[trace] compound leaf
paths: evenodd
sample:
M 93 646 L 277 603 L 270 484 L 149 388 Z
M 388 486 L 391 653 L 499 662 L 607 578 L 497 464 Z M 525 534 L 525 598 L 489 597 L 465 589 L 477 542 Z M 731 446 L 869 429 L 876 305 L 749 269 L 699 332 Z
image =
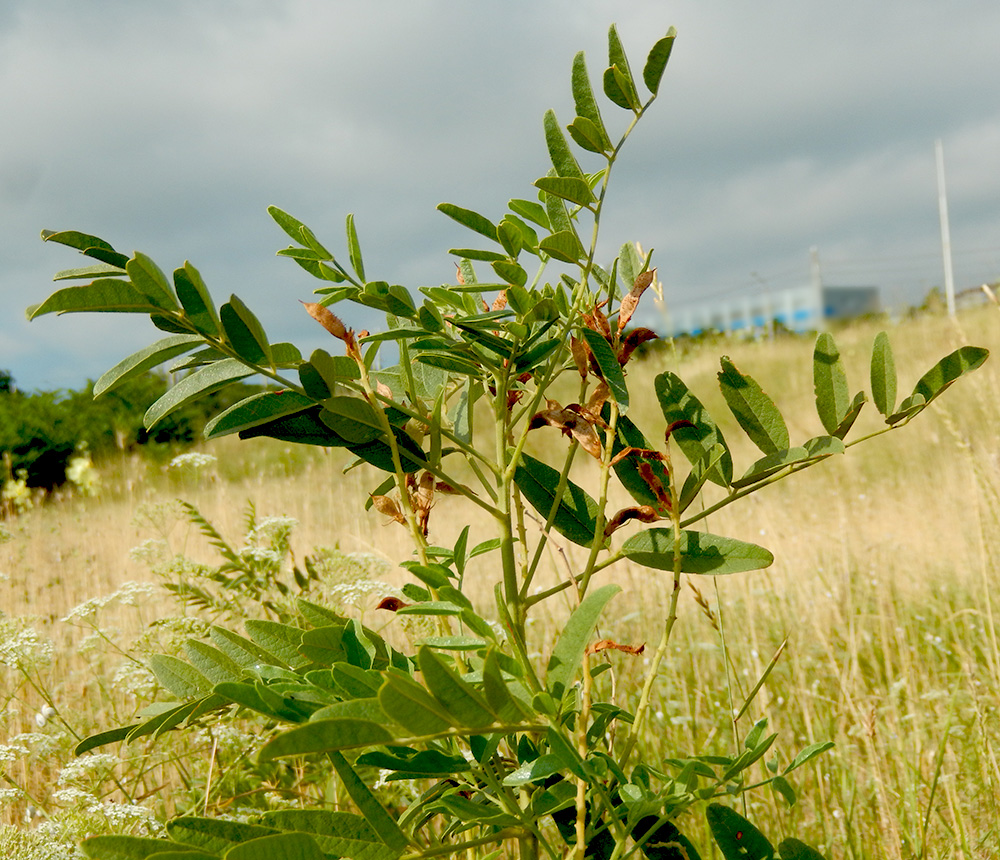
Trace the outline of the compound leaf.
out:
M 722 369 L 718 375 L 721 391 L 734 416 L 755 445 L 765 454 L 775 454 L 790 447 L 789 435 L 783 418 L 771 399 L 766 395 L 756 381 L 740 372 L 726 355 L 721 360 Z

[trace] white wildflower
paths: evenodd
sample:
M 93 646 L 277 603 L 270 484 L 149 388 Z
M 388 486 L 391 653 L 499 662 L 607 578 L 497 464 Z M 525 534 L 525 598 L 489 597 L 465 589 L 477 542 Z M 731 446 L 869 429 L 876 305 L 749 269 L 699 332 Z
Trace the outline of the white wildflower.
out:
M 12 667 L 46 665 L 51 661 L 54 651 L 54 646 L 51 640 L 42 638 L 34 628 L 26 628 L 8 633 L 7 637 L 0 641 L 0 662 Z
M 0 807 L 13 804 L 24 798 L 26 795 L 20 788 L 14 787 L 0 788 Z
M 217 462 L 217 458 L 212 455 L 196 452 L 189 452 L 177 456 L 172 459 L 168 465 L 168 469 L 189 469 L 196 471 L 204 470 L 213 465 Z

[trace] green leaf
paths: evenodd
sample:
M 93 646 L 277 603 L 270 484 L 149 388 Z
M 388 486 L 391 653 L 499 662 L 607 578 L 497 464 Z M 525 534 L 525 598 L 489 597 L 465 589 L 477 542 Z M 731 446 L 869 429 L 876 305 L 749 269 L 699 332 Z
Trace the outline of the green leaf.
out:
M 818 336 L 814 350 L 814 386 L 817 411 L 823 426 L 829 434 L 833 434 L 840 425 L 850 408 L 851 402 L 846 375 L 839 352 L 831 334 L 824 332 Z
M 197 269 L 190 262 L 185 262 L 184 267 L 176 269 L 173 274 L 175 292 L 190 323 L 200 332 L 210 337 L 218 337 L 220 333 L 220 323 L 208 289 Z
M 318 418 L 322 411 L 320 405 L 309 409 L 283 417 L 279 417 L 268 422 L 239 431 L 239 438 L 244 439 L 259 437 L 268 437 L 290 442 L 328 447 L 349 447 L 349 443 Z
M 925 397 L 921 394 L 913 394 L 903 400 L 899 405 L 897 411 L 885 418 L 885 423 L 889 425 L 893 425 L 904 419 L 916 414 L 923 410 L 926 405 Z
M 154 304 L 137 288 L 128 282 L 112 278 L 99 278 L 89 284 L 63 288 L 52 294 L 39 305 L 32 306 L 27 309 L 27 319 L 32 320 L 47 313 L 106 312 L 152 314 L 160 312 L 162 308 Z
M 818 436 L 806 441 L 802 446 L 807 452 L 810 460 L 817 459 L 835 454 L 845 454 L 846 448 L 843 442 L 839 437 L 833 436 Z
M 913 390 L 913 395 L 921 395 L 928 404 L 962 376 L 976 369 L 984 363 L 990 354 L 986 348 L 971 346 L 964 346 L 946 356 L 920 378 Z
M 586 547 L 591 546 L 595 536 L 598 507 L 595 501 L 577 485 L 569 481 L 563 498 L 558 501 L 558 507 L 553 523 L 555 530 L 573 542 Z M 559 473 L 548 465 L 523 453 L 520 461 L 515 470 L 514 480 L 523 496 L 546 521 L 556 499 L 555 493 L 559 483 Z
M 662 77 L 669 59 L 676 36 L 676 29 L 671 27 L 665 36 L 656 42 L 649 52 L 643 71 L 644 83 L 653 95 L 657 94 Z
M 612 24 L 609 29 L 608 36 L 608 50 L 609 66 L 617 70 L 619 74 L 615 76 L 617 80 L 618 87 L 628 102 L 628 106 L 637 110 L 641 104 L 638 96 L 630 66 L 617 30 L 616 25 Z
M 40 235 L 44 242 L 53 242 L 77 249 L 86 256 L 96 259 L 120 269 L 124 269 L 129 258 L 125 255 L 117 252 L 108 242 L 95 236 L 76 231 L 55 231 L 43 230 Z
M 101 835 L 85 839 L 80 846 L 85 856 L 102 860 L 140 860 L 169 852 L 177 853 L 180 847 L 168 840 L 154 838 L 119 835 Z M 192 853 L 192 860 L 198 860 L 199 854 Z
M 579 263 L 585 257 L 586 253 L 576 233 L 571 229 L 566 229 L 555 232 L 541 240 L 539 244 L 539 250 L 557 260 L 572 264 Z M 551 195 L 546 195 L 547 199 L 558 199 Z
M 392 754 L 378 751 L 365 753 L 358 757 L 357 764 L 395 771 L 393 778 L 417 778 L 429 776 L 446 776 L 451 774 L 468 772 L 471 764 L 461 755 L 446 755 L 437 750 L 425 750 L 421 751 L 395 746 Z
M 655 392 L 668 427 L 672 427 L 671 440 L 676 442 L 689 461 L 694 464 L 700 460 L 716 445 L 721 445 L 726 453 L 715 468 L 708 472 L 707 479 L 723 487 L 728 487 L 732 479 L 732 459 L 724 438 L 713 419 L 699 400 L 675 374 L 669 371 L 658 375 L 655 379 Z M 675 426 L 679 422 L 685 422 L 693 426 Z
M 497 226 L 484 216 L 472 210 L 467 209 L 448 203 L 441 203 L 436 208 L 449 217 L 477 233 L 486 237 L 493 241 L 497 241 Z
M 273 359 L 271 355 L 270 344 L 260 321 L 236 295 L 232 295 L 229 302 L 220 307 L 220 319 L 226 338 L 237 354 L 249 364 L 265 364 L 273 367 Z
M 296 727 L 273 738 L 261 748 L 259 755 L 260 761 L 270 761 L 277 758 L 386 744 L 392 742 L 395 736 L 382 725 L 365 720 L 342 717 L 319 720 Z
M 212 853 L 222 854 L 233 846 L 247 841 L 276 833 L 274 829 L 254 824 L 219 819 L 190 816 L 182 816 L 166 822 L 166 829 L 171 838 L 177 842 Z
M 353 860 L 394 860 L 399 854 L 381 841 L 378 834 L 363 817 L 352 813 L 315 809 L 283 809 L 266 812 L 262 817 L 263 821 L 281 830 L 308 833 L 328 856 L 344 857 Z
M 706 816 L 714 838 L 726 860 L 774 860 L 774 847 L 753 825 L 737 812 L 714 802 L 707 807 Z
M 300 628 L 265 619 L 248 619 L 245 623 L 246 632 L 252 641 L 280 660 L 284 666 L 295 668 L 307 665 L 309 661 L 299 651 L 303 632 Z
M 583 328 L 582 333 L 591 351 L 604 379 L 608 384 L 612 396 L 618 405 L 620 413 L 624 414 L 629 406 L 629 396 L 625 381 L 624 373 L 613 350 L 605 337 L 600 333 L 588 328 Z
M 556 176 L 554 177 L 542 177 L 535 181 L 534 185 L 543 191 L 569 201 L 583 207 L 588 207 L 596 202 L 596 198 L 590 188 L 589 184 L 581 178 Z
M 609 601 L 622 590 L 619 585 L 609 584 L 589 592 L 580 604 L 573 612 L 563 628 L 551 655 L 547 667 L 547 686 L 555 700 L 561 700 L 574 678 L 581 665 L 584 652 L 598 622 L 600 616 Z
M 279 658 L 251 640 L 225 628 L 212 626 L 209 631 L 209 635 L 218 648 L 226 654 L 244 669 L 255 668 L 261 664 L 273 666 L 278 666 L 282 663 Z
M 328 860 L 327 856 L 312 837 L 307 834 L 292 831 L 259 838 L 238 844 L 229 850 L 225 856 L 227 860 Z
M 597 134 L 587 133 L 588 140 L 592 139 L 593 134 L 593 142 L 600 148 L 594 151 L 601 152 L 612 149 L 612 145 L 600 112 L 599 106 L 594 95 L 586 65 L 584 51 L 576 54 L 573 61 L 571 79 L 575 110 L 578 116 L 578 120 L 573 121 L 576 126 L 579 119 L 584 119 Z
M 762 547 L 730 538 L 697 531 L 683 530 L 680 539 L 681 572 L 695 574 L 724 575 L 766 568 L 773 562 L 773 555 Z M 672 529 L 652 528 L 640 532 L 626 540 L 620 551 L 622 555 L 639 564 L 653 568 L 668 571 L 674 571 L 674 534 Z
M 74 755 L 79 756 L 94 749 L 113 743 L 116 743 L 126 739 L 133 730 L 138 727 L 138 724 L 132 724 L 98 733 L 90 736 L 79 742 L 74 749 Z
M 95 265 L 58 271 L 53 277 L 53 281 L 67 280 L 90 279 L 103 276 L 116 277 L 120 276 L 124 277 L 127 273 L 125 269 L 117 266 L 104 263 L 100 263 Z
M 364 782 L 358 775 L 340 752 L 332 752 L 329 757 L 345 789 L 365 818 L 386 845 L 399 854 L 409 845 L 409 840 L 400 828 L 397 822 L 393 819 Z
M 492 267 L 498 276 L 503 280 L 513 285 L 524 287 L 527 281 L 527 272 L 519 265 L 506 260 L 503 260 L 492 263 Z
M 190 351 L 204 341 L 199 335 L 184 334 L 164 338 L 124 359 L 102 375 L 94 385 L 94 396 L 96 397 L 172 358 Z
M 173 294 L 170 284 L 165 275 L 151 258 L 140 252 L 136 252 L 133 258 L 128 261 L 125 267 L 131 281 L 152 303 L 161 309 L 170 311 L 178 309 L 178 304 Z
M 185 643 L 185 651 L 189 660 L 194 668 L 214 685 L 219 683 L 239 681 L 243 675 L 241 666 L 221 650 L 198 640 L 188 639 Z
M 374 408 L 364 400 L 358 397 L 344 396 L 335 396 L 323 401 L 324 408 L 320 415 L 320 419 L 338 434 L 349 442 L 359 444 L 369 442 L 382 436 L 383 430 Z
M 825 860 L 825 857 L 818 851 L 795 838 L 787 838 L 778 844 L 778 850 L 781 860 Z
M 366 281 L 362 256 L 354 221 L 354 214 L 348 214 L 346 218 L 346 229 L 349 257 L 352 266 L 359 280 L 362 282 Z
M 303 230 L 308 228 L 300 221 L 291 216 L 276 206 L 271 205 L 267 207 L 267 211 L 279 226 L 283 230 L 295 241 L 301 244 L 303 243 Z
M 432 695 L 453 720 L 461 725 L 474 728 L 486 727 L 495 722 L 495 716 L 486 703 L 472 687 L 461 680 L 457 674 L 445 664 L 444 660 L 428 647 L 424 646 L 418 650 L 417 660 L 425 684 Z
M 384 682 L 378 693 L 379 702 L 386 714 L 416 736 L 437 734 L 451 728 L 453 724 L 449 714 L 441 708 L 436 699 L 421 685 L 411 678 L 394 672 L 386 673 Z
M 236 381 L 253 375 L 255 371 L 236 359 L 224 359 L 196 370 L 182 379 L 149 407 L 144 416 L 144 425 L 148 430 L 173 411 L 198 398 Z
M 815 743 L 805 748 L 798 753 L 790 764 L 784 769 L 783 774 L 787 774 L 810 761 L 825 752 L 835 747 L 834 741 L 825 741 L 823 742 Z
M 587 118 L 578 116 L 567 126 L 567 130 L 574 141 L 585 150 L 599 154 L 605 154 L 606 148 L 602 139 L 600 128 Z
M 846 415 L 838 427 L 833 434 L 836 438 L 844 439 L 856 420 L 867 399 L 867 397 L 863 391 L 859 391 L 856 395 Z
M 721 445 L 715 444 L 693 465 L 682 487 L 679 500 L 679 507 L 681 512 L 685 511 L 695 499 L 712 474 L 718 470 L 728 454 L 727 450 Z
M 545 734 L 551 755 L 559 761 L 560 765 L 581 780 L 587 780 L 588 776 L 584 763 L 579 753 L 572 743 L 554 726 L 550 726 Z
M 545 208 L 539 202 L 514 198 L 508 202 L 508 208 L 513 212 L 547 230 L 551 229 L 548 215 Z
M 751 485 L 775 474 L 790 465 L 810 459 L 810 455 L 805 447 L 796 447 L 769 454 L 755 462 L 751 466 L 741 478 L 732 481 L 731 487 L 738 489 Z
M 366 697 L 362 698 L 350 699 L 323 706 L 310 717 L 310 722 L 336 718 L 347 718 L 378 723 L 382 725 L 386 725 L 387 717 L 376 697 Z
M 721 360 L 722 369 L 718 375 L 721 390 L 726 401 L 740 425 L 754 443 L 765 454 L 773 454 L 789 448 L 790 442 L 787 428 L 776 406 L 753 379 L 741 373 L 732 363 L 726 355 Z
M 797 801 L 797 797 L 794 789 L 788 781 L 783 776 L 774 776 L 770 781 L 770 787 L 775 794 L 781 796 L 789 806 L 793 806 Z M 781 853 L 781 844 L 779 844 L 779 853 Z
M 543 123 L 546 142 L 550 157 L 557 177 L 576 179 L 586 184 L 583 171 L 569 147 L 555 114 L 552 110 L 547 110 L 544 116 Z
M 209 421 L 205 426 L 204 435 L 207 440 L 238 432 L 273 420 L 279 417 L 294 414 L 314 405 L 311 399 L 293 391 L 284 390 L 275 392 L 264 392 L 250 396 L 230 407 Z
M 208 679 L 191 665 L 174 656 L 162 654 L 154 654 L 150 659 L 149 667 L 163 687 L 180 699 L 187 699 L 204 696 L 211 693 L 213 685 Z
M 895 407 L 897 392 L 897 380 L 893 354 L 887 333 L 883 331 L 876 336 L 873 346 L 870 374 L 872 397 L 874 403 L 879 412 L 886 417 L 892 414 Z

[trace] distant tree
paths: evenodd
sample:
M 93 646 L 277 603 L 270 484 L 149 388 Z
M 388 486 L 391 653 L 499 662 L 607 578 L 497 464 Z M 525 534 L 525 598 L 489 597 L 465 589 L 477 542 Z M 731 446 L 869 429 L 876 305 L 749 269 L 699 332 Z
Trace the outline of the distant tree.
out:
M 10 371 L 0 369 L 0 394 L 9 393 L 14 390 L 14 380 Z

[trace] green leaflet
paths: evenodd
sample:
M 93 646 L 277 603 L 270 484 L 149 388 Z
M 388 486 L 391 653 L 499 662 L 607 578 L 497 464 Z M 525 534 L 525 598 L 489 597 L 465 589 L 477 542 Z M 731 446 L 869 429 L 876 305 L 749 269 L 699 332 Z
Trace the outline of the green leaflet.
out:
M 850 408 L 841 423 L 833 433 L 834 436 L 841 439 L 845 438 L 859 415 L 862 408 L 867 401 L 867 397 L 863 391 L 859 391 L 855 396 Z
M 424 687 L 411 678 L 400 673 L 388 672 L 378 693 L 379 702 L 384 712 L 393 720 L 417 736 L 437 734 L 451 728 L 453 724 L 450 716 Z
M 355 272 L 359 281 L 363 282 L 366 280 L 365 275 L 362 256 L 354 221 L 353 213 L 346 216 L 346 229 L 349 257 L 351 265 Z
M 675 374 L 668 371 L 657 376 L 655 380 L 655 392 L 668 427 L 684 422 L 693 426 L 675 426 L 670 439 L 675 441 L 692 464 L 698 463 L 715 445 L 721 445 L 726 452 L 717 465 L 708 472 L 707 480 L 727 488 L 732 479 L 732 459 L 725 441 L 714 420 L 699 400 Z
M 232 682 L 239 681 L 243 674 L 241 666 L 221 650 L 198 640 L 188 639 L 185 643 L 185 651 L 192 666 L 213 685 L 225 682 Z
M 49 313 L 108 312 L 154 314 L 162 312 L 162 308 L 154 304 L 137 288 L 128 282 L 112 278 L 99 278 L 86 285 L 67 287 L 57 291 L 40 304 L 29 307 L 26 312 L 27 318 L 31 320 Z
M 140 252 L 136 252 L 133 258 L 126 263 L 125 267 L 132 284 L 155 305 L 160 309 L 170 311 L 178 309 L 178 304 L 173 294 L 170 284 L 165 275 L 151 258 Z
M 514 198 L 508 202 L 508 207 L 511 211 L 547 230 L 551 230 L 549 217 L 544 206 L 535 201 L 526 200 Z
M 788 838 L 781 841 L 778 846 L 778 850 L 781 860 L 825 860 L 824 856 L 815 849 L 794 838 Z M 780 779 L 776 778 L 775 782 Z
M 981 366 L 989 356 L 989 351 L 984 348 L 972 346 L 964 346 L 949 354 L 922 376 L 913 389 L 913 396 L 921 395 L 928 404 L 959 378 Z
M 823 332 L 818 336 L 814 350 L 814 386 L 817 410 L 823 426 L 829 434 L 834 434 L 849 411 L 851 402 L 846 376 L 839 351 L 831 334 Z
M 173 274 L 175 292 L 188 319 L 199 332 L 210 337 L 218 337 L 220 333 L 220 323 L 207 287 L 197 269 L 190 262 L 185 262 L 184 267 L 176 269 Z
M 472 210 L 467 209 L 448 203 L 441 203 L 436 208 L 444 214 L 473 231 L 488 238 L 492 241 L 497 241 L 497 226 L 484 216 Z
M 224 359 L 198 369 L 182 379 L 149 407 L 144 417 L 144 425 L 148 430 L 169 414 L 189 402 L 236 381 L 253 375 L 254 371 L 236 359 Z
M 98 733 L 90 736 L 79 742 L 74 749 L 74 755 L 80 756 L 87 752 L 105 745 L 119 742 L 126 739 L 139 724 L 133 724 Z
M 571 229 L 557 231 L 546 237 L 539 242 L 539 250 L 555 259 L 572 264 L 577 264 L 583 260 L 586 253 L 576 233 Z M 546 195 L 547 199 L 558 199 L 551 195 Z
M 293 831 L 309 834 L 328 856 L 338 856 L 360 860 L 392 860 L 400 854 L 383 843 L 374 828 L 361 816 L 352 813 L 317 809 L 285 809 L 266 812 L 262 817 L 263 822 L 285 831 Z
M 563 499 L 558 500 L 558 506 L 553 523 L 555 530 L 573 542 L 588 548 L 594 541 L 598 509 L 595 501 L 583 490 L 569 480 Z M 522 454 L 521 461 L 515 471 L 514 480 L 523 496 L 546 521 L 556 501 L 555 493 L 559 482 L 559 472 L 527 454 Z
M 124 359 L 103 374 L 94 385 L 94 397 L 111 390 L 124 382 L 138 376 L 172 358 L 190 351 L 203 343 L 201 336 L 189 334 L 182 334 L 164 338 Z
M 165 828 L 172 839 L 179 843 L 212 853 L 222 854 L 234 845 L 264 836 L 275 834 L 277 830 L 259 825 L 219 819 L 190 816 L 183 816 L 168 821 Z
M 753 379 L 741 373 L 726 356 L 722 356 L 718 377 L 723 396 L 740 425 L 754 443 L 765 454 L 773 454 L 789 448 L 790 444 L 787 428 L 776 406 Z
M 752 464 L 745 474 L 740 478 L 732 481 L 732 487 L 738 489 L 751 485 L 775 474 L 790 465 L 807 460 L 811 457 L 805 447 L 795 447 L 767 455 Z
M 239 357 L 249 364 L 274 366 L 269 341 L 259 320 L 236 295 L 232 295 L 229 302 L 220 307 L 220 319 L 226 338 Z
M 594 95 L 586 65 L 584 51 L 576 54 L 573 60 L 571 82 L 575 109 L 578 116 L 573 125 L 577 125 L 579 119 L 584 119 L 594 130 L 593 143 L 600 148 L 591 151 L 601 152 L 611 149 L 612 145 L 600 112 L 599 106 Z
M 671 53 L 676 36 L 676 31 L 674 27 L 670 27 L 665 37 L 657 41 L 650 50 L 643 71 L 643 80 L 647 87 L 653 95 L 657 94 L 661 80 Z
M 264 392 L 250 396 L 230 407 L 209 421 L 205 426 L 204 433 L 206 440 L 242 431 L 268 422 L 280 417 L 300 412 L 314 404 L 312 400 L 293 391 L 284 390 L 275 392 Z
M 247 634 L 253 642 L 282 661 L 283 666 L 299 668 L 309 664 L 309 660 L 299 652 L 303 632 L 300 628 L 265 619 L 250 619 L 245 622 Z
M 262 837 L 238 844 L 226 852 L 226 860 L 328 860 L 328 855 L 322 851 L 316 841 L 310 835 L 293 831 Z
M 430 692 L 444 710 L 459 725 L 475 728 L 484 728 L 495 722 L 495 715 L 487 704 L 473 688 L 462 680 L 445 662 L 440 656 L 426 646 L 421 646 L 417 655 L 418 665 L 425 684 Z
M 584 149 L 599 154 L 604 154 L 606 150 L 601 135 L 601 129 L 588 118 L 578 116 L 567 126 L 567 130 L 575 142 Z
M 724 575 L 764 568 L 773 563 L 773 555 L 762 547 L 731 538 L 695 531 L 683 530 L 680 539 L 681 572 L 695 574 Z M 622 555 L 639 564 L 661 570 L 674 571 L 674 536 L 672 528 L 651 528 L 638 533 L 625 541 L 620 551 Z
M 335 396 L 323 401 L 323 410 L 320 414 L 320 420 L 327 425 L 338 435 L 353 444 L 361 444 L 369 442 L 383 435 L 382 427 L 374 408 L 364 400 L 358 397 L 342 396 Z
M 627 411 L 629 404 L 629 395 L 625 380 L 624 373 L 613 350 L 605 337 L 601 334 L 585 327 L 582 331 L 585 340 L 591 351 L 604 379 L 608 384 L 612 396 L 618 405 L 619 411 L 623 414 Z
M 603 82 L 605 93 L 611 101 L 620 107 L 633 110 L 637 110 L 641 107 L 634 81 L 626 55 L 615 25 L 610 26 L 608 36 L 608 46 L 609 68 L 605 73 Z
M 391 743 L 395 736 L 380 723 L 354 718 L 340 717 L 320 720 L 298 726 L 273 738 L 261 748 L 259 755 L 261 762 L 291 756 L 358 748 Z
M 774 849 L 770 842 L 751 824 L 742 815 L 727 807 L 714 803 L 707 807 L 706 816 L 714 838 L 726 860 L 774 860 Z
M 44 230 L 40 232 L 43 241 L 61 244 L 78 250 L 85 255 L 123 270 L 129 258 L 125 255 L 117 252 L 108 242 L 95 236 L 76 231 L 56 231 Z
M 282 663 L 280 659 L 253 641 L 221 627 L 214 626 L 209 629 L 210 636 L 217 647 L 244 669 L 249 668 L 255 668 L 261 664 L 273 666 L 278 666 Z
M 609 584 L 589 592 L 567 621 L 549 659 L 547 670 L 547 687 L 556 701 L 561 699 L 571 684 L 581 664 L 584 652 L 601 614 L 609 601 L 621 590 L 620 586 Z
M 167 852 L 184 851 L 182 847 L 163 839 L 118 835 L 101 835 L 85 839 L 80 846 L 85 855 L 96 860 L 144 860 L 149 857 L 160 856 Z M 191 860 L 199 860 L 206 855 L 190 851 Z
M 720 444 L 715 444 L 705 452 L 701 458 L 694 463 L 682 487 L 679 499 L 679 507 L 681 512 L 685 511 L 695 499 L 710 476 L 718 470 L 728 454 L 727 450 Z
M 174 695 L 181 699 L 187 699 L 209 695 L 212 691 L 213 683 L 191 665 L 174 656 L 162 654 L 156 654 L 151 657 L 149 666 L 162 686 Z
M 588 183 L 583 178 L 557 176 L 555 177 L 542 177 L 535 181 L 534 185 L 543 191 L 584 207 L 588 207 L 596 203 L 596 199 Z
M 880 414 L 887 417 L 893 413 L 895 407 L 897 392 L 897 381 L 896 372 L 892 350 L 887 334 L 883 331 L 876 336 L 873 346 L 870 370 L 870 376 L 872 399 Z
M 583 172 L 571 150 L 563 134 L 555 114 L 552 110 L 547 110 L 544 116 L 543 123 L 546 142 L 550 157 L 557 177 L 575 179 L 586 184 Z
M 266 422 L 239 431 L 240 438 L 244 439 L 265 436 L 285 441 L 329 447 L 349 447 L 349 443 L 341 437 L 319 418 L 322 408 L 317 405 L 309 409 L 285 416 L 278 417 Z

